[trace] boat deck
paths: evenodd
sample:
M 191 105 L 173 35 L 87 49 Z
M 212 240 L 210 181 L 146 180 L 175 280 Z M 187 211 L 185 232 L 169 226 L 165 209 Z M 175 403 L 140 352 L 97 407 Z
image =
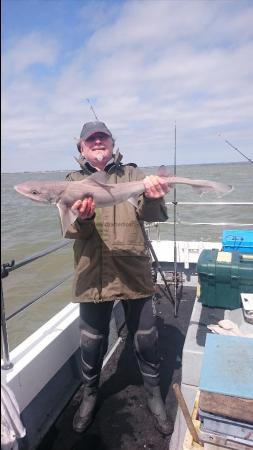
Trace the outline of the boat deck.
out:
M 122 340 L 102 371 L 100 386 L 100 396 L 97 411 L 94 422 L 86 432 L 80 435 L 72 431 L 72 420 L 82 395 L 81 389 L 77 391 L 74 397 L 39 446 L 38 450 L 141 450 L 168 450 L 170 438 L 161 436 L 154 427 L 152 418 L 146 407 L 145 396 L 142 381 L 132 349 L 132 345 L 126 329 L 124 328 L 121 334 Z M 161 364 L 161 389 L 168 413 L 175 420 L 177 406 L 172 387 L 173 382 L 181 383 L 181 359 L 183 346 L 196 294 L 196 287 L 187 286 L 183 288 L 181 296 L 178 317 L 174 317 L 173 307 L 166 298 L 160 297 L 156 303 L 156 310 L 158 326 Z

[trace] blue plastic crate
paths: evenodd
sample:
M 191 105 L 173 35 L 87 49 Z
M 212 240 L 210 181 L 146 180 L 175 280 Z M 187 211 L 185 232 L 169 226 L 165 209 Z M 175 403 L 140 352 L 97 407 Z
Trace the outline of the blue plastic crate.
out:
M 244 253 L 248 253 L 253 254 L 253 230 L 227 230 L 223 231 L 222 243 L 222 247 L 223 251 L 228 252 L 239 251 L 237 252 Z

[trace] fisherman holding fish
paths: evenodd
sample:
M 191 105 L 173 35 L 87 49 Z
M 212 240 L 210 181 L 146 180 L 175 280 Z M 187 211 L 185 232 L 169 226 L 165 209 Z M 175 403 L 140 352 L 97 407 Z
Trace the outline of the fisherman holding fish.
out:
M 143 222 L 166 221 L 168 217 L 164 197 L 169 190 L 169 186 L 180 184 L 191 186 L 200 193 L 211 191 L 224 195 L 232 190 L 232 186 L 215 181 L 190 179 L 182 177 L 168 176 L 162 172 L 160 176 L 147 176 L 133 163 L 123 164 L 121 155 L 118 151 L 114 154 L 114 139 L 111 132 L 102 121 L 84 123 L 77 146 L 80 154 L 79 162 L 81 170 L 70 173 L 67 177 L 67 181 L 28 181 L 15 186 L 16 191 L 35 201 L 55 204 L 58 208 L 60 216 L 63 236 L 74 240 L 74 262 L 75 266 L 74 297 L 73 301 L 80 303 L 81 365 L 84 388 L 82 402 L 74 417 L 73 427 L 76 432 L 84 432 L 93 421 L 98 394 L 99 379 L 104 355 L 107 349 L 110 318 L 115 300 L 122 300 L 129 332 L 133 339 L 137 359 L 147 396 L 147 404 L 153 416 L 156 428 L 165 435 L 172 433 L 172 424 L 168 419 L 160 391 L 158 344 L 156 323 L 152 307 L 152 299 L 154 292 L 150 260 L 143 232 Z
M 76 201 L 71 209 L 79 214 L 74 224 L 69 227 L 65 237 L 75 239 L 74 247 L 75 271 L 74 293 L 76 301 L 80 302 L 81 360 L 81 364 L 84 387 L 82 402 L 74 417 L 73 427 L 76 432 L 84 432 L 93 420 L 98 393 L 98 387 L 103 358 L 107 349 L 110 320 L 114 301 L 121 300 L 124 307 L 128 329 L 133 338 L 137 358 L 147 396 L 147 404 L 153 416 L 156 427 L 162 434 L 167 435 L 172 432 L 172 424 L 168 419 L 160 391 L 158 341 L 157 328 L 152 306 L 152 297 L 154 293 L 149 255 L 147 251 L 140 223 L 144 221 L 164 221 L 168 218 L 163 196 L 169 191 L 168 183 L 158 176 L 146 176 L 133 164 L 122 164 L 122 155 L 118 152 L 114 153 L 114 140 L 111 132 L 103 122 L 90 122 L 84 124 L 77 147 L 80 153 L 81 170 L 68 175 L 67 180 L 77 181 L 98 172 L 105 172 L 108 183 L 123 184 L 130 181 L 143 180 L 145 192 L 137 197 L 133 206 L 134 199 L 112 206 L 96 209 L 96 204 L 92 195 Z

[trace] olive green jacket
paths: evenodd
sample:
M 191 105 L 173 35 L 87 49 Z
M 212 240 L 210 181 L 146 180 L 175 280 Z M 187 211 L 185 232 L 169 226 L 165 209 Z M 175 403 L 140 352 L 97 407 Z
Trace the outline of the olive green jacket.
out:
M 74 246 L 74 256 L 75 274 L 73 292 L 74 302 L 109 301 L 119 299 L 133 299 L 144 298 L 153 294 L 154 290 L 151 273 L 151 265 L 149 253 L 147 249 L 139 221 L 141 222 L 164 221 L 168 218 L 165 204 L 163 199 L 149 199 L 141 195 L 138 202 L 138 209 L 127 201 L 110 207 L 97 208 L 94 218 L 81 222 L 78 218 L 67 232 L 65 238 L 75 239 Z M 117 161 L 112 163 L 105 169 L 109 174 L 108 183 L 121 183 L 143 179 L 145 175 L 134 164 L 124 165 L 120 163 L 121 155 L 117 155 Z M 82 170 L 70 173 L 66 178 L 71 181 L 78 181 L 91 174 L 94 170 L 87 162 L 82 165 Z

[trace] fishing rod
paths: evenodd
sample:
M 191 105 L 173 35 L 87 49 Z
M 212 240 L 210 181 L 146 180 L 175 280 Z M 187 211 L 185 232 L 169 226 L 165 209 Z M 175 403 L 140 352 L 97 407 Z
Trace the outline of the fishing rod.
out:
M 86 100 L 88 103 L 92 112 L 94 115 L 96 120 L 99 121 L 99 120 L 91 103 L 89 99 L 90 98 L 86 98 Z
M 165 286 L 165 290 L 163 291 L 165 295 L 170 301 L 173 305 L 175 305 L 175 301 L 171 293 L 170 288 L 168 284 L 160 264 L 154 249 L 150 240 L 147 234 L 144 226 L 143 223 L 139 222 L 143 235 L 144 239 L 149 250 L 155 262 L 156 271 L 157 270 L 158 270 L 160 274 Z M 89 99 L 90 98 L 86 98 L 92 112 L 97 120 L 99 120 L 95 112 L 94 108 Z
M 178 308 L 177 301 L 177 245 L 176 226 L 177 202 L 177 198 L 176 185 L 174 185 L 173 209 L 173 216 L 174 220 L 173 223 L 173 229 L 174 251 L 174 317 L 177 317 Z M 177 161 L 176 156 L 177 158 L 177 143 L 176 124 L 175 122 L 174 133 L 174 176 L 176 176 Z
M 229 140 L 224 139 L 224 142 L 228 145 L 235 150 L 245 158 L 248 162 L 253 163 L 253 160 L 251 159 L 243 153 L 236 147 L 228 141 Z M 220 134 L 219 135 L 222 139 L 222 135 Z

